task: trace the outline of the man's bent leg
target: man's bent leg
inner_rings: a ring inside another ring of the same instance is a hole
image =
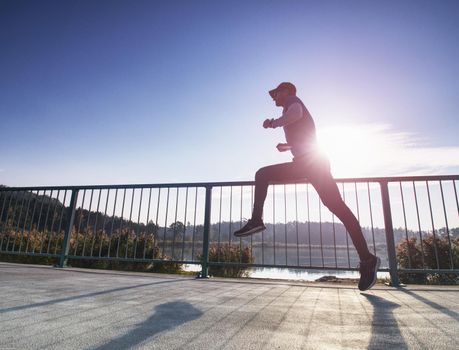
[[[304,169],[296,163],[291,162],[289,163],[283,163],[265,167],[258,170],[255,177],[255,190],[254,209],[252,213],[252,218],[240,229],[234,232],[235,237],[245,237],[264,230],[265,228],[262,218],[264,202],[266,198],[268,187],[270,182],[283,182],[304,177]]]
[[[291,162],[285,163],[277,164],[261,168],[258,170],[255,176],[255,191],[254,206],[252,215],[252,219],[257,220],[261,220],[263,215],[263,207],[267,195],[268,187],[270,182],[278,182],[291,181],[298,179],[305,178],[304,170],[298,163]]]

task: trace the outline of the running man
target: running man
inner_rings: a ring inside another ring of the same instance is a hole
[[[306,179],[313,185],[324,205],[337,217],[341,220],[349,233],[360,259],[360,278],[358,286],[361,292],[370,288],[376,283],[376,273],[380,264],[380,259],[369,252],[368,248],[359,223],[355,216],[342,199],[338,188],[331,174],[329,161],[316,152],[316,132],[314,122],[309,112],[303,103],[296,95],[296,88],[292,83],[284,82],[269,92],[276,105],[283,108],[282,116],[276,119],[266,119],[263,124],[264,128],[273,128],[283,127],[287,143],[279,143],[276,148],[281,152],[290,150],[293,156],[293,161],[264,167],[258,170],[255,175],[255,191],[254,206],[251,219],[239,230],[233,233],[238,237],[248,236],[264,230],[265,226],[262,219],[264,202],[266,198],[269,184],[273,182],[288,182]]]

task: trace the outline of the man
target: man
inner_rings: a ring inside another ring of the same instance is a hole
[[[273,128],[283,127],[287,143],[281,143],[276,146],[280,152],[290,150],[294,158],[292,162],[273,165],[259,169],[255,176],[255,191],[254,206],[251,219],[239,230],[233,234],[238,237],[248,236],[264,230],[265,226],[262,219],[264,202],[266,198],[269,182],[287,182],[307,179],[314,187],[318,193],[324,205],[341,220],[349,233],[360,258],[360,272],[359,289],[363,291],[372,287],[376,281],[376,273],[380,264],[380,259],[369,252],[368,248],[359,223],[355,216],[342,199],[337,186],[330,172],[330,166],[328,161],[316,152],[316,134],[314,122],[309,112],[302,102],[296,95],[296,88],[292,83],[284,82],[269,92],[278,107],[283,107],[283,115],[277,119],[266,119],[263,124],[264,128]]]

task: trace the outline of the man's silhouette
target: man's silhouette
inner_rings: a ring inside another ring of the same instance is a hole
[[[360,273],[359,290],[366,290],[372,287],[376,281],[376,273],[380,263],[380,259],[369,252],[368,248],[359,223],[355,216],[342,199],[338,188],[330,172],[329,161],[317,153],[316,146],[316,132],[314,122],[309,112],[303,103],[296,95],[296,87],[291,83],[285,82],[269,92],[278,107],[283,107],[282,116],[276,119],[266,119],[263,124],[263,128],[272,128],[283,127],[287,143],[281,143],[276,146],[280,152],[290,150],[294,158],[292,162],[278,164],[265,167],[258,170],[255,176],[255,191],[254,206],[251,219],[239,230],[233,234],[238,237],[248,236],[264,230],[265,226],[262,219],[264,202],[266,198],[269,182],[286,182],[307,179],[314,187],[318,193],[324,205],[341,220],[349,233],[360,258]]]

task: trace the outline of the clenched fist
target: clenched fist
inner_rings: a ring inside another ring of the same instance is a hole
[[[263,123],[263,127],[266,128],[270,128],[274,127],[272,125],[273,119],[266,119]]]

